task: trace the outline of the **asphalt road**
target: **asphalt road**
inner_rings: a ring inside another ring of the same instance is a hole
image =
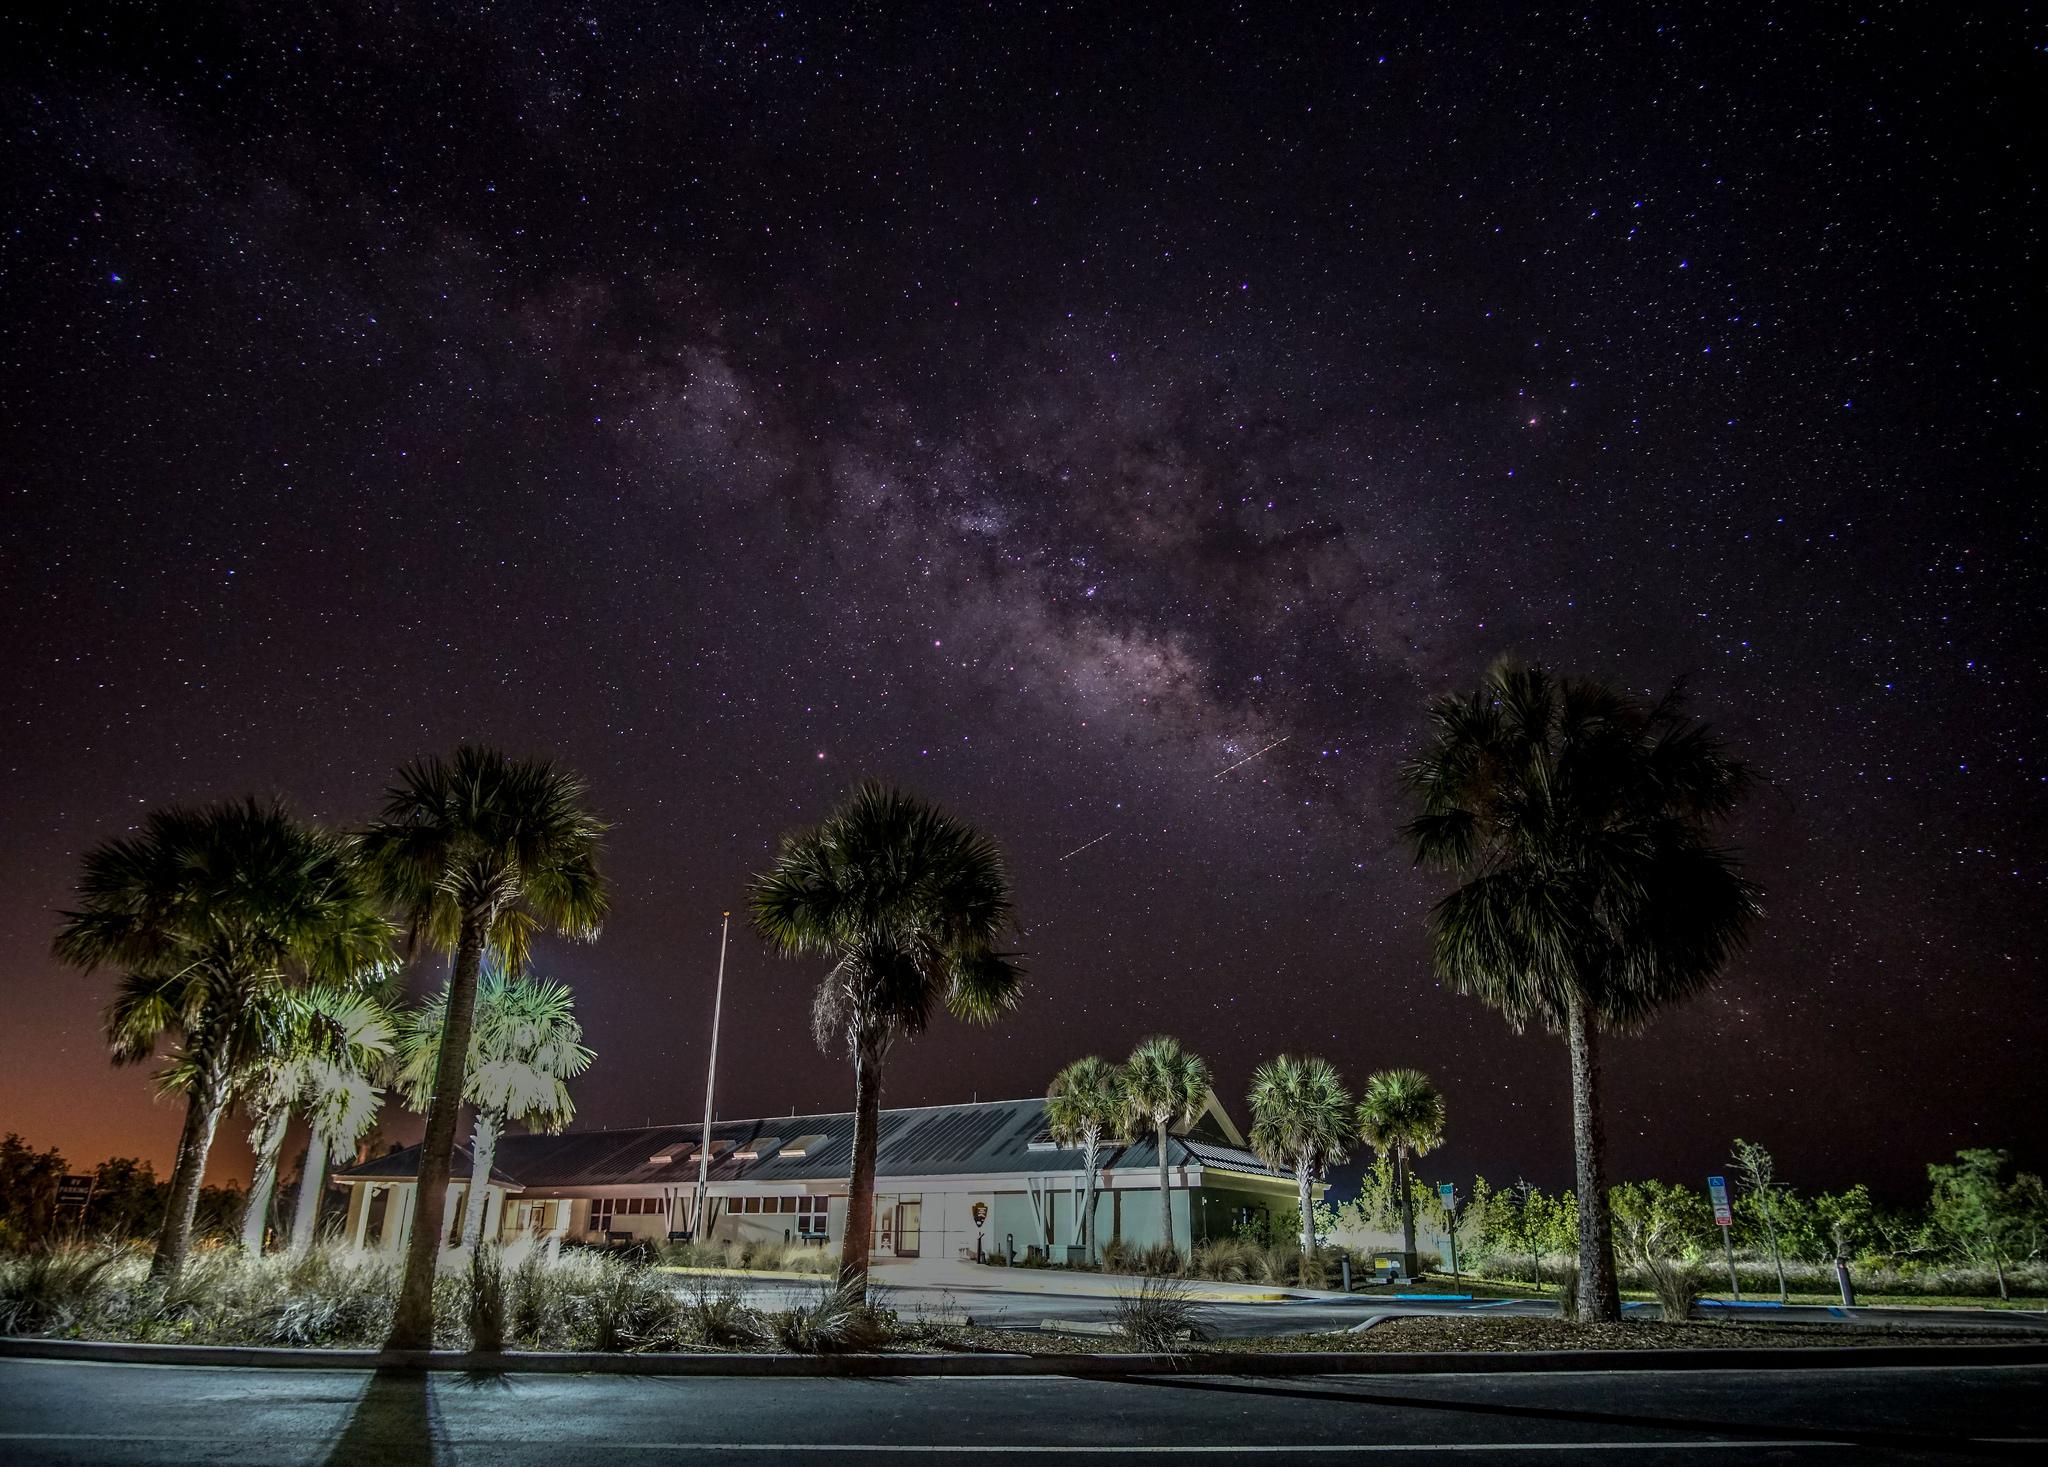
[[[448,1467],[452,1464],[619,1467],[638,1462],[867,1463],[882,1459],[1150,1461],[1167,1455],[1229,1461],[1319,1461],[1361,1456],[1489,1462],[1958,1462],[2037,1459],[2048,1443],[2048,1367],[1976,1367],[1848,1372],[1307,1377],[1287,1380],[1199,1377],[1106,1381],[1047,1378],[838,1380],[426,1375],[106,1365],[0,1360],[0,1463],[21,1464]]]

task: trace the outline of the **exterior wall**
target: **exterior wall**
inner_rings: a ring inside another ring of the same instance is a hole
[[[885,1266],[896,1260],[972,1260],[978,1246],[993,1257],[1012,1247],[1019,1260],[1036,1246],[1061,1263],[1068,1245],[1079,1242],[1080,1174],[1051,1171],[1041,1176],[878,1178],[874,1263]],[[609,1189],[571,1194],[533,1190],[515,1194],[493,1185],[486,1206],[486,1234],[503,1243],[533,1232],[573,1242],[633,1241],[658,1245],[689,1223],[693,1188]],[[717,1216],[709,1231],[713,1241],[778,1245],[798,1238],[801,1225],[817,1214],[782,1209],[782,1198],[824,1197],[827,1246],[836,1247],[844,1237],[847,1198],[802,1187],[751,1189],[713,1186]],[[1283,1216],[1294,1204],[1293,1189],[1283,1182],[1267,1188],[1232,1174],[1190,1190],[1179,1168],[1173,1171],[1173,1242],[1182,1252],[1206,1238],[1231,1236],[1245,1212]],[[1117,1239],[1128,1248],[1149,1248],[1161,1242],[1156,1170],[1100,1177],[1095,1200],[1097,1247]],[[398,1251],[411,1221],[415,1182],[351,1181],[345,1236],[364,1248]],[[449,1188],[445,1227],[459,1228],[466,1186],[456,1182]],[[774,1199],[775,1210],[743,1211],[740,1198]],[[915,1240],[899,1225],[909,1219],[914,1201],[917,1224]],[[977,1204],[986,1210],[981,1224],[973,1218]]]

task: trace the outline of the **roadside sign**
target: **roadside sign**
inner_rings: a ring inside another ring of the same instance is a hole
[[[1728,1192],[1724,1177],[1716,1175],[1708,1178],[1708,1187],[1714,1211],[1715,1224],[1725,1228],[1731,1226],[1733,1221]]]
[[[75,1206],[82,1208],[88,1204],[95,1181],[94,1175],[64,1175],[59,1180],[55,1204],[59,1207]]]
[[[1454,1184],[1446,1182],[1439,1185],[1437,1190],[1443,1203],[1447,1208],[1455,1205],[1455,1191]]]

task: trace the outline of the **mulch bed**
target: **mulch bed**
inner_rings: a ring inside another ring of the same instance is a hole
[[[1857,1327],[1824,1325],[1633,1321],[1611,1324],[1580,1324],[1551,1319],[1405,1317],[1386,1321],[1367,1331],[1223,1339],[1190,1344],[1189,1353],[1388,1352],[1471,1352],[1915,1345],[2012,1343],[2013,1335],[1983,1330]],[[1055,1355],[1123,1352],[1129,1347],[1114,1338],[1064,1336],[1037,1331],[1002,1330],[970,1326],[931,1327],[892,1347],[916,1351],[947,1350]]]

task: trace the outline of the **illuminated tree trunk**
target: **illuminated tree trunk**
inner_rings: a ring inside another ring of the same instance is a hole
[[[207,1158],[227,1096],[224,1067],[216,1061],[209,1063],[194,1083],[181,1135],[167,1205],[149,1275],[151,1281],[168,1282],[177,1279],[187,1255]]]
[[[881,1089],[882,1044],[871,1036],[863,1036],[854,1043],[856,1086],[853,1144],[845,1231],[842,1241],[840,1278],[843,1285],[857,1288],[865,1298],[875,1215],[875,1186]]]
[[[472,1143],[473,1166],[466,1198],[461,1238],[464,1248],[474,1249],[480,1241],[488,1194],[488,1183],[494,1163],[495,1146],[503,1125],[503,1116],[480,1109],[476,1113]]]
[[[1160,1213],[1163,1245],[1170,1249],[1175,1249],[1167,1155],[1168,1136],[1166,1120],[1161,1117],[1156,1120],[1157,1131]]]
[[[1084,1156],[1084,1208],[1082,1217],[1081,1240],[1085,1259],[1091,1265],[1095,1263],[1095,1209],[1096,1179],[1099,1157],[1099,1134],[1091,1130],[1086,1138]]]
[[[473,1021],[484,940],[496,915],[485,910],[465,913],[450,978],[447,1006],[425,1134],[422,1142],[413,1220],[407,1243],[404,1273],[386,1347],[393,1350],[430,1350],[433,1344],[433,1285],[445,1226],[443,1217]]]
[[[289,1256],[296,1259],[304,1256],[314,1242],[325,1185],[330,1137],[317,1123],[310,1133],[307,1151],[299,1182],[288,1246]]]
[[[289,1106],[280,1105],[259,1117],[251,1135],[254,1166],[241,1221],[241,1247],[252,1256],[261,1254],[267,1230],[268,1217],[274,1195],[281,1151],[290,1119]]]
[[[1569,1011],[1567,1038],[1570,1051],[1579,1239],[1579,1318],[1586,1322],[1612,1322],[1621,1319],[1612,1237],[1611,1213],[1604,1178],[1604,1130],[1600,1110],[1599,1084],[1598,1019],[1591,1000],[1576,995]]]
[[[1412,1188],[1408,1171],[1407,1148],[1404,1142],[1395,1146],[1395,1182],[1399,1196],[1403,1243],[1403,1275],[1411,1279],[1419,1272],[1419,1255],[1416,1245]]]

